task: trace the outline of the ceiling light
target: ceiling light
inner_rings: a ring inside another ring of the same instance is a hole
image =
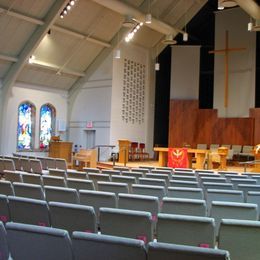
[[[152,15],[149,13],[145,15],[145,23],[147,24],[151,24],[152,20]]]
[[[121,57],[121,53],[120,49],[116,49],[114,53],[114,58],[116,59],[120,59]]]
[[[156,62],[155,65],[155,70],[158,71],[160,70],[160,63]]]
[[[183,34],[183,41],[188,41],[188,34],[189,33],[185,32]]]
[[[173,39],[173,35],[169,34],[171,35],[166,35],[165,39],[163,40],[162,41],[163,44],[168,45],[173,45],[177,43],[177,41]]]
[[[251,22],[249,22],[248,25],[248,31],[252,31],[253,27],[253,23]]]
[[[76,0],[70,0],[66,6],[60,14],[60,18],[62,19],[68,14],[68,10],[69,12],[72,8],[72,6],[74,6],[76,2]]]
[[[223,10],[225,8],[229,8],[237,6],[237,4],[235,0],[218,0],[218,10]]]
[[[135,33],[137,33],[137,32],[141,27],[143,24],[144,23],[140,23],[136,24],[134,28],[129,32],[125,38],[125,42],[128,42],[134,38]]]

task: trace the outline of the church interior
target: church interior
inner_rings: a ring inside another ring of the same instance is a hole
[[[154,260],[158,259],[199,260],[255,260],[260,259],[260,24],[260,0],[15,0],[0,0],[0,254],[0,259],[112,259],[127,259]]]

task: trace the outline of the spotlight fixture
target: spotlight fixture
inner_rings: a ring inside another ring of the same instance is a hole
[[[151,4],[150,0],[149,0],[148,5],[148,12],[145,16],[145,23],[147,24],[151,24],[152,22],[151,6]]]
[[[145,23],[147,24],[151,24],[152,22],[152,15],[149,13],[145,15]]]
[[[67,15],[69,11],[71,11],[72,8],[75,4],[77,0],[70,0],[63,10],[60,14],[60,18],[62,19],[66,16],[64,15]]]
[[[125,38],[125,42],[127,42],[131,41],[134,37],[135,34],[143,25],[142,21],[141,23],[136,24],[134,28],[129,32]]]
[[[33,55],[32,54],[29,58],[28,62],[29,64],[33,64],[35,59],[35,56]]]

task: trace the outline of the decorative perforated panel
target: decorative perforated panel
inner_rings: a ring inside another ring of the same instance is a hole
[[[126,58],[124,60],[123,87],[122,95],[122,119],[125,123],[140,124],[144,123],[144,108],[145,86],[145,72],[146,70],[145,65]]]

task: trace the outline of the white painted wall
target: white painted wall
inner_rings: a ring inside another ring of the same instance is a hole
[[[56,109],[56,119],[63,120],[66,124],[67,110],[67,93],[66,91],[50,89],[34,86],[30,86],[20,83],[16,83],[16,85],[12,88],[12,92],[6,102],[5,113],[9,117],[4,117],[3,126],[3,136],[8,137],[1,140],[2,154],[10,154],[16,152],[17,130],[18,111],[18,107],[21,102],[28,100],[32,102],[36,107],[35,142],[35,149],[39,149],[39,126],[40,118],[39,120],[40,107],[44,104],[49,103],[53,105]],[[57,133],[55,134],[60,134],[63,141],[66,137],[66,133]]]
[[[148,50],[132,44],[123,44],[123,43],[119,46],[121,51],[121,59],[113,59],[113,73],[112,92],[111,115],[110,143],[114,145],[118,145],[118,139],[128,139],[129,141],[144,142],[146,145],[147,149],[152,155],[153,135],[153,129],[154,105],[154,84],[149,80],[154,77],[149,76],[152,73],[150,69],[150,58]],[[144,115],[144,122],[140,123],[133,123],[129,122],[127,123],[122,120],[122,106],[123,84],[123,79],[124,59],[129,59],[142,64],[146,65],[145,88]]]
[[[171,82],[170,99],[178,99],[189,100],[193,99],[198,100],[199,96],[199,79],[200,57],[200,46],[172,46],[171,69]]]
[[[85,149],[87,142],[87,127],[86,129],[87,122],[92,122],[94,126],[90,129],[95,131],[95,145],[109,145],[110,141],[109,137],[110,133],[111,99],[112,81],[112,53],[100,66],[87,82],[81,87],[71,109],[71,116],[69,126],[69,140]],[[106,160],[112,151],[108,148],[101,148],[101,156],[100,160]]]
[[[239,8],[227,10],[216,13],[215,36],[215,49],[224,49],[225,45],[225,31],[229,30],[229,48],[238,48],[243,47],[247,50],[230,53],[229,58],[229,83],[228,106],[225,110],[224,103],[224,82],[225,78],[224,67],[224,55],[215,55],[214,80],[214,108],[218,109],[218,117],[245,117],[249,116],[249,109],[254,107],[255,91],[255,62],[256,36],[255,32],[247,32],[247,25],[249,21],[249,15]]]

